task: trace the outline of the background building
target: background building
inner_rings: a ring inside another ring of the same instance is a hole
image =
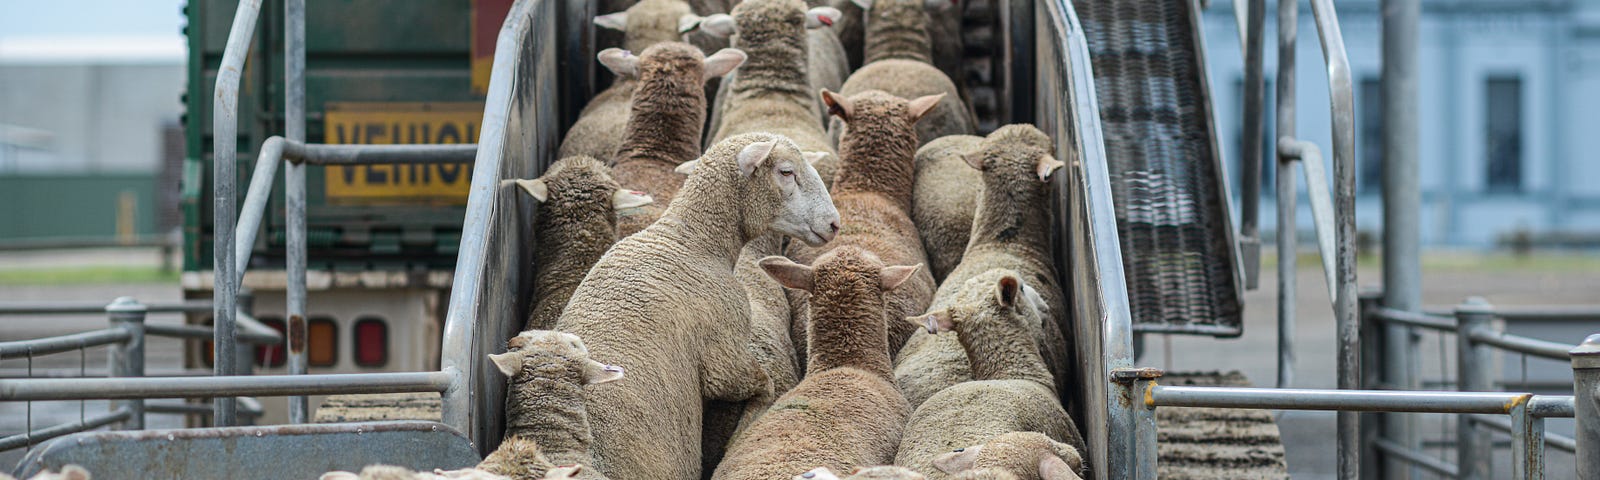
[[[1523,228],[1540,238],[1556,234],[1592,235],[1600,231],[1600,120],[1594,113],[1600,106],[1600,0],[1424,0],[1419,37],[1419,113],[1422,241],[1425,246],[1488,248],[1504,235]],[[1376,234],[1381,228],[1381,35],[1379,0],[1340,0],[1338,12],[1355,82],[1359,198],[1357,203],[1359,228]],[[1220,142],[1232,168],[1236,196],[1242,112],[1243,58],[1231,1],[1213,1],[1205,19],[1207,50]],[[1316,142],[1330,156],[1330,122],[1326,72],[1309,4],[1301,5],[1296,79],[1298,91],[1297,136]],[[1276,2],[1266,2],[1267,139],[1276,138],[1275,126]],[[1264,173],[1263,229],[1276,229],[1271,200],[1276,163],[1270,161]],[[1311,214],[1302,199],[1299,230],[1311,230]]]

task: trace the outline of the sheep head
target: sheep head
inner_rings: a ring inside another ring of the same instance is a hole
[[[956,450],[936,457],[933,463],[939,470],[952,475],[970,471],[993,470],[1010,473],[1019,478],[1039,478],[1043,480],[1080,480],[1083,463],[1080,453],[1074,448],[1061,442],[1057,442],[1038,432],[1009,432],[997,436],[983,444]]]
[[[625,33],[624,47],[633,51],[641,51],[657,43],[675,41],[685,41],[685,34],[693,31],[697,25],[699,17],[693,14],[689,5],[681,0],[645,0],[635,4],[623,11],[596,16],[593,22],[596,27]]]
[[[799,264],[781,256],[770,256],[757,261],[765,272],[785,287],[809,291],[815,291],[817,271],[816,267]],[[879,289],[886,292],[895,289],[909,279],[921,268],[922,264],[907,266],[885,266],[877,269],[877,281]],[[842,247],[819,257],[817,263],[820,265],[840,255],[833,255],[841,250],[858,251],[855,249]],[[868,252],[860,251],[859,256],[871,256]],[[848,256],[850,252],[843,252]]]
[[[604,384],[622,379],[624,375],[623,367],[605,364],[590,358],[587,348],[577,336],[569,333],[544,330],[531,330],[523,332],[508,342],[508,352],[501,354],[489,354],[490,358],[500,372],[515,381],[531,378],[556,378],[572,380],[585,385]]]
[[[907,468],[898,466],[875,466],[871,467],[858,467],[852,470],[845,480],[925,480],[925,476]],[[836,474],[826,467],[817,468],[793,477],[793,480],[837,480],[841,479]]]
[[[992,285],[989,292],[976,298],[969,296],[963,298],[964,302],[918,316],[907,317],[907,320],[933,334],[955,331],[977,335],[991,325],[1002,326],[1007,330],[1018,329],[1031,335],[1040,333],[1045,316],[1041,313],[1047,311],[1042,298],[1032,287],[1025,284],[1017,273],[1004,269],[995,269],[966,281],[963,290],[973,290],[981,288],[983,284]]]
[[[1051,154],[1053,144],[1047,135],[1031,125],[1016,124],[1002,127],[985,138],[978,149],[962,157],[968,165],[983,172],[986,183],[991,179],[1009,181],[1029,177],[1036,177],[1040,183],[1048,181],[1053,172],[1065,165]]]
[[[589,156],[576,156],[562,159],[553,164],[539,179],[517,179],[513,181],[519,188],[540,203],[559,208],[586,210],[597,210],[597,214],[609,214],[617,210],[639,207],[652,204],[654,199],[644,192],[624,189],[610,176],[610,168]],[[606,206],[610,205],[610,211],[598,212]]]

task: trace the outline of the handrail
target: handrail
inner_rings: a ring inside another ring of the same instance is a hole
[[[0,342],[0,360],[50,354],[123,342],[131,338],[131,333],[119,328],[102,329],[65,335],[35,339],[5,342]]]
[[[1475,328],[1466,332],[1472,340],[1510,351],[1553,360],[1567,360],[1569,351],[1576,345],[1569,345],[1510,334],[1482,328]]]
[[[1454,333],[1458,328],[1453,317],[1413,312],[1383,307],[1373,307],[1366,312],[1376,320],[1414,327]]]
[[[0,304],[0,316],[11,315],[60,315],[83,314],[105,314],[106,303],[36,303],[8,302]],[[176,303],[157,303],[145,304],[148,313],[180,313],[210,311],[213,305],[210,301],[201,300]]]
[[[234,341],[238,288],[235,263],[236,189],[239,83],[261,8],[261,0],[241,0],[238,4],[218,71],[214,89],[213,118],[213,208],[214,212],[213,273],[214,362],[214,373],[219,376],[235,374],[237,357]],[[235,401],[225,398],[219,399],[213,422],[219,426],[232,426],[235,422]]]
[[[9,450],[34,444],[38,442],[74,433],[90,430],[115,423],[125,421],[132,417],[133,413],[130,409],[125,407],[116,409],[109,413],[86,418],[76,422],[61,424],[25,432],[0,438],[0,451]]]
[[[383,372],[377,373],[187,377],[134,377],[43,379],[0,379],[0,401],[36,401],[102,399],[107,400],[164,398],[214,397],[219,401],[235,396],[271,396],[396,393],[409,392],[442,392],[450,386],[453,378],[446,372]]]

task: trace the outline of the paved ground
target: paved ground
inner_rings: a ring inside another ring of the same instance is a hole
[[[1470,295],[1482,295],[1495,305],[1562,304],[1594,304],[1600,288],[1600,275],[1580,268],[1549,268],[1550,262],[1528,268],[1506,267],[1503,262],[1481,268],[1457,260],[1446,267],[1429,269],[1424,275],[1424,301],[1430,305],[1451,305]],[[1259,386],[1270,386],[1275,376],[1275,279],[1271,265],[1264,268],[1263,289],[1247,293],[1246,335],[1236,340],[1172,337],[1169,344],[1159,337],[1148,338],[1142,365],[1181,370],[1240,370]],[[1320,270],[1302,266],[1298,279],[1299,326],[1294,334],[1300,360],[1295,370],[1295,387],[1333,388],[1333,320]],[[1296,412],[1279,417],[1291,474],[1298,479],[1333,478],[1333,414]],[[0,283],[0,302],[90,301],[103,303],[123,294],[147,301],[177,301],[181,295],[175,283],[104,284],[82,283],[30,286]],[[113,265],[156,266],[157,258],[149,251],[40,252],[23,254],[0,254],[0,270]],[[0,317],[0,342],[103,328],[107,322],[102,315],[55,317]],[[34,426],[76,421],[81,411],[88,415],[107,411],[106,402],[40,402],[31,406]],[[175,371],[180,365],[180,343],[157,339],[149,342],[150,371]],[[71,353],[41,358],[33,363],[34,375],[76,376],[80,368],[80,355]],[[1424,377],[1438,378],[1438,365],[1453,363],[1453,346],[1441,349],[1436,336],[1425,336],[1418,352],[1426,356]],[[23,432],[29,418],[26,404],[0,404],[0,436]],[[1571,455],[1550,451],[1547,479],[1571,478]],[[1423,417],[1422,430],[1428,439],[1453,436],[1453,422],[1439,422],[1441,415]],[[0,361],[0,377],[26,376],[28,364],[23,360]],[[91,375],[104,368],[105,351],[93,348],[81,357]],[[1358,273],[1363,285],[1377,285],[1380,271],[1365,268]],[[151,416],[150,427],[178,426],[174,417]],[[0,453],[0,465],[8,467],[21,457],[21,452]],[[1498,450],[1496,468],[1504,473],[1510,451]],[[177,316],[151,317],[150,322],[179,322]],[[1578,339],[1550,339],[1571,342]],[[1552,424],[1552,432],[1562,428]]]

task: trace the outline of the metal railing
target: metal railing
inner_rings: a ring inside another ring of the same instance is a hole
[[[105,313],[111,326],[103,329],[34,339],[0,342],[0,360],[23,359],[27,361],[29,378],[0,380],[0,399],[28,402],[24,432],[0,438],[0,451],[31,447],[39,442],[65,435],[112,425],[131,430],[144,428],[146,414],[193,414],[214,412],[216,405],[182,405],[146,404],[142,397],[105,397],[101,392],[113,391],[116,383],[132,380],[149,381],[172,381],[166,377],[146,378],[146,339],[151,336],[184,339],[210,339],[212,328],[198,325],[147,324],[148,314],[204,312],[212,309],[211,302],[191,302],[168,304],[142,304],[130,297],[121,297],[106,305],[53,303],[47,304],[0,303],[0,316],[67,315]],[[85,416],[81,407],[79,421],[38,428],[32,426],[32,401],[106,399],[117,398],[108,414]],[[38,356],[80,351],[79,378],[32,378],[34,360]],[[258,345],[282,344],[283,338],[278,332],[256,321],[246,312],[239,313],[241,331],[236,340],[241,344]],[[84,353],[88,348],[110,346],[105,377],[88,377]],[[245,404],[239,411],[252,420],[262,414],[260,404],[253,399],[238,399]],[[29,394],[30,390],[48,395]]]
[[[1362,322],[1369,335],[1377,335],[1384,329],[1401,329],[1403,339],[1411,339],[1418,330],[1440,333],[1441,345],[1445,344],[1444,335],[1455,336],[1455,372],[1453,378],[1444,379],[1462,391],[1492,391],[1497,389],[1494,360],[1495,351],[1515,353],[1528,357],[1573,362],[1575,378],[1580,367],[1574,352],[1575,346],[1506,333],[1496,319],[1537,317],[1544,318],[1600,319],[1600,308],[1586,307],[1520,308],[1506,315],[1479,297],[1469,298],[1446,315],[1436,311],[1420,313],[1381,306],[1381,295],[1375,292],[1363,295]],[[1491,478],[1491,430],[1517,436],[1525,432],[1501,418],[1462,414],[1456,420],[1456,463],[1431,456],[1414,446],[1388,435],[1377,435],[1375,446],[1386,458],[1421,467],[1452,478]],[[1400,363],[1399,368],[1409,372],[1420,371],[1419,355],[1409,355],[1396,359],[1386,356],[1391,349],[1379,342],[1363,351],[1363,359],[1376,364]],[[1572,438],[1545,432],[1541,441],[1556,449],[1577,454],[1577,441]],[[1366,387],[1405,388],[1405,385],[1391,385],[1369,378]],[[1575,397],[1583,398],[1582,385],[1575,385]],[[1525,465],[1519,463],[1516,470],[1523,473]],[[1580,432],[1586,422],[1580,418]],[[1416,342],[1406,341],[1407,349]],[[1378,338],[1386,340],[1393,337],[1384,335]]]

